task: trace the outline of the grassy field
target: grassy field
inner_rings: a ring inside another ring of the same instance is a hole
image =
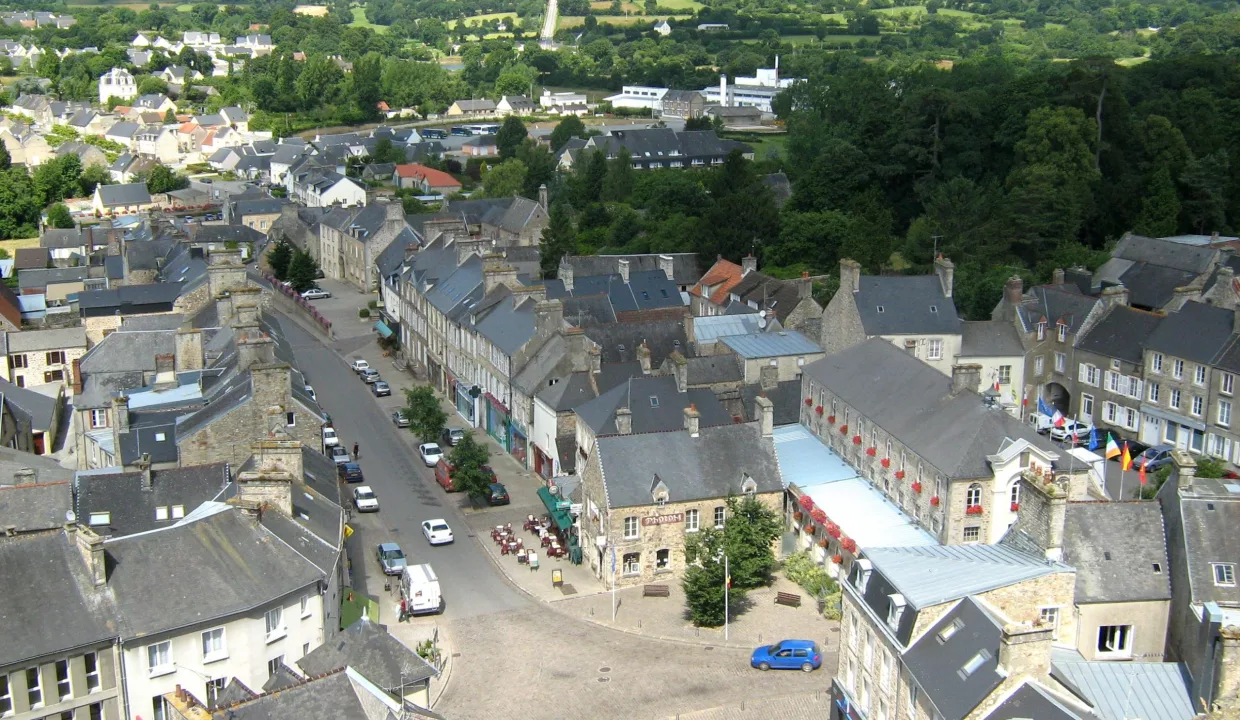
[[[666,7],[678,10],[685,10],[691,12],[695,12],[705,6],[696,0],[659,0],[658,5],[662,7]]]
[[[469,16],[463,19],[467,27],[476,22],[481,21],[486,21],[497,20],[506,18],[513,19],[517,17],[515,12],[502,12],[496,13]],[[454,29],[459,21],[453,20],[446,24],[450,29]]]
[[[631,2],[622,2],[621,6],[622,12],[637,14],[642,12],[642,8],[635,3]],[[607,10],[611,7],[612,3],[605,0],[589,3],[593,11],[603,11]]]
[[[619,27],[648,24],[652,26],[655,22],[655,18],[648,16],[613,16],[605,15],[603,16],[595,16],[600,25],[608,24]],[[569,29],[582,26],[585,20],[584,16],[560,16],[557,27],[561,29]],[[669,16],[668,19],[683,20],[692,16]]]
[[[349,25],[353,27],[358,27],[369,28],[378,33],[387,33],[388,27],[370,23],[366,20],[364,8],[358,7],[351,8],[354,20]]]
[[[17,250],[25,248],[35,247],[39,247],[39,237],[34,238],[18,239],[0,240],[0,249],[4,249],[8,252],[10,257],[15,256]]]

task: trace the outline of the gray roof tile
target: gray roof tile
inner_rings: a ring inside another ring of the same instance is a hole
[[[938,275],[922,276],[862,276],[854,297],[866,335],[939,334],[957,334],[961,332],[961,323],[953,299],[944,295]]]
[[[1002,635],[1002,624],[998,619],[971,598],[965,598],[925,632],[921,637],[903,656],[903,662],[921,689],[943,717],[964,718],[1002,682],[1003,676],[998,670],[998,652]],[[987,654],[977,670],[962,677],[961,669],[982,651]],[[937,637],[943,628],[958,622],[962,626],[943,643]]]
[[[1171,599],[1170,569],[1167,557],[1166,541],[1161,510],[1157,502],[1074,502],[1067,506],[1064,534],[1064,561],[1077,569],[1075,599],[1076,603],[1125,602]]]
[[[1013,323],[1009,321],[995,321],[965,321],[961,323],[962,341],[961,357],[987,357],[1024,356],[1024,351],[1022,343]]]
[[[906,599],[911,607],[921,609],[1019,582],[1059,572],[1072,572],[1072,567],[1002,545],[958,545],[954,546],[916,546],[866,549],[863,555],[871,561],[874,570],[881,573]]]
[[[1078,338],[1076,348],[1139,365],[1143,365],[1143,347],[1158,327],[1164,318],[1160,315],[1125,306],[1114,306],[1106,311],[1106,314],[1085,333]]]
[[[351,667],[373,683],[385,690],[398,692],[403,684],[416,682],[439,676],[438,671],[388,632],[386,628],[376,624],[367,618],[362,618],[353,623],[330,642],[320,646],[297,662],[297,666],[305,673],[312,676],[326,673],[345,667]]]
[[[1145,343],[1145,348],[1198,363],[1211,364],[1219,357],[1233,335],[1234,311],[1224,308],[1196,302],[1187,302],[1179,311],[1169,314],[1149,335]]]
[[[206,501],[221,501],[232,491],[227,487],[230,481],[226,462],[207,465],[153,471],[151,490],[142,490],[142,472],[122,472],[116,468],[79,472],[74,481],[74,510],[79,518],[88,518],[91,513],[110,512],[109,528],[95,528],[99,534],[119,537],[170,526],[180,519],[172,517],[172,506],[181,506],[183,513],[188,513]],[[164,508],[167,514],[163,520],[156,520],[156,508]]]

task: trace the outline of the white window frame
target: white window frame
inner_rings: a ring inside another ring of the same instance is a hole
[[[1059,624],[1060,608],[1056,606],[1039,607],[1039,621],[1044,625],[1049,625],[1052,629],[1052,640],[1058,640],[1059,634]]]
[[[1054,366],[1055,372],[1062,374],[1066,371],[1066,353],[1054,352]]]
[[[1152,382],[1148,384],[1148,401],[1154,403],[1160,402],[1160,385],[1156,382]]]
[[[1220,373],[1220,393],[1229,396],[1233,395],[1234,389],[1234,382],[1235,376],[1231,373]]]
[[[1039,322],[1036,327],[1036,336],[1038,341],[1042,341],[1045,339],[1046,323],[1044,322]]]
[[[228,657],[225,628],[219,627],[202,632],[202,641],[203,663],[205,664],[225,659]]]
[[[0,716],[8,716],[14,714],[14,708],[12,698],[12,687],[7,674],[0,673]]]
[[[1184,361],[1180,359],[1174,359],[1172,365],[1172,376],[1176,379],[1183,379]],[[1113,627],[1119,627],[1118,625]]]
[[[688,509],[685,513],[685,532],[696,532],[700,530],[700,513],[698,509]]]
[[[284,623],[283,612],[283,607],[278,606],[268,610],[265,614],[266,642],[270,643],[284,637],[287,633],[287,629]]]
[[[726,520],[726,506],[718,506],[714,508],[714,527],[718,529],[722,529]]]
[[[108,415],[106,409],[92,409],[90,412],[90,420],[91,428],[95,429],[108,427]]]
[[[937,361],[942,359],[943,353],[943,341],[940,339],[929,339],[927,342],[927,361]]]
[[[980,526],[969,526],[964,528],[963,529],[962,534],[963,542],[967,544],[973,543],[977,543],[981,541]],[[972,539],[968,538],[971,532],[976,535]]]
[[[1034,358],[1034,372],[1035,376],[1039,376],[1043,374],[1044,370],[1044,359],[1041,355]]]
[[[997,380],[1002,385],[1006,385],[1011,383],[1011,375],[1012,365],[1000,365],[998,369],[998,375]]]
[[[1066,341],[1067,333],[1067,325],[1062,323],[1057,323],[1057,338],[1058,342],[1062,343]]]
[[[1211,563],[1215,586],[1224,587],[1236,587],[1236,563]]]
[[[1094,400],[1093,396],[1086,394],[1081,394],[1081,414],[1083,415],[1092,417],[1094,409]]]
[[[1207,377],[1206,367],[1203,365],[1196,365],[1194,372],[1194,378],[1193,383],[1198,386],[1204,387],[1206,385]]]
[[[639,539],[640,535],[640,524],[639,519],[635,516],[626,516],[623,521],[623,539],[630,540]]]
[[[1155,373],[1161,374],[1163,366],[1163,355],[1160,353],[1154,353],[1151,357],[1151,371]]]
[[[1217,424],[1224,427],[1229,427],[1231,420],[1232,405],[1230,401],[1219,399],[1217,407]]]
[[[146,646],[147,654],[147,668],[149,677],[156,677],[175,672],[171,642],[167,640],[158,643],[154,643]]]
[[[1178,388],[1174,388],[1170,391],[1169,400],[1169,407],[1176,409],[1180,409],[1181,403],[1181,392]]]
[[[1191,414],[1196,417],[1202,417],[1204,410],[1204,399],[1198,395],[1193,395],[1190,410]]]
[[[67,700],[73,696],[71,677],[68,658],[56,660],[53,666],[55,674],[57,696],[60,702]],[[64,671],[63,679],[61,673],[62,666]]]
[[[101,685],[98,653],[92,652],[83,654],[86,686],[89,693],[100,692]]]
[[[625,553],[622,557],[622,562],[621,571],[623,575],[628,576],[639,575],[641,571],[640,556],[641,552]]]
[[[1109,658],[1128,657],[1132,656],[1133,638],[1135,630],[1132,625],[1105,625],[1098,628],[1096,657]],[[1108,649],[1102,649],[1105,643]]]
[[[312,613],[310,602],[311,598],[311,594],[304,594],[300,599],[300,617],[303,619],[310,617]]]

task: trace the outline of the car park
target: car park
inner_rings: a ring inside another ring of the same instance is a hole
[[[1083,441],[1088,439],[1094,428],[1092,425],[1074,420],[1066,420],[1062,426],[1055,426],[1051,428],[1049,433],[1051,438],[1056,441],[1063,442],[1075,437],[1075,443],[1079,444]]]
[[[392,413],[392,419],[394,424],[399,428],[406,428],[410,426],[411,422],[405,410],[399,409]]]
[[[354,358],[349,367],[356,373],[360,373],[370,368],[369,364],[366,360],[359,358]]]
[[[323,429],[323,441],[324,447],[330,448],[339,445],[339,438],[333,427],[325,426]]]
[[[340,479],[347,483],[357,483],[364,482],[364,477],[360,465],[355,462],[348,462],[337,466]]]
[[[329,298],[331,297],[330,292],[321,289],[316,287],[317,288],[311,288],[302,293],[301,294],[303,299],[310,300],[315,300]]]
[[[353,494],[353,504],[358,512],[377,512],[379,509],[379,503],[376,495],[371,487],[367,485],[363,485],[354,489]]]
[[[377,550],[378,561],[382,570],[385,575],[400,575],[403,573],[407,563],[407,558],[397,543],[379,543]]]
[[[441,444],[448,446],[457,446],[465,436],[465,432],[461,428],[453,427],[445,427],[441,433]]]
[[[762,646],[755,649],[751,656],[751,666],[764,671],[772,669],[798,669],[808,673],[821,667],[822,654],[816,643],[810,640],[784,640],[773,645]]]
[[[419,446],[418,451],[426,467],[435,467],[444,456],[442,451],[439,445],[435,443],[424,443]]]
[[[422,138],[427,139],[443,139],[447,137],[446,131],[439,129],[425,129],[418,131]]]
[[[373,393],[376,397],[387,396],[391,396],[391,391],[390,387],[386,381],[378,380],[372,384],[371,388]]]
[[[359,373],[359,375],[363,381],[368,384],[372,384],[380,380],[380,376],[379,372],[371,368],[367,368]]]
[[[350,462],[351,460],[349,453],[345,448],[339,445],[328,447],[328,456],[332,458],[337,465],[341,465]]]
[[[486,498],[489,505],[494,506],[510,504],[510,497],[504,485],[497,482],[492,482],[489,486]]]
[[[426,520],[421,525],[423,533],[428,542],[432,546],[451,543],[454,541],[453,533],[445,520],[442,519]]]

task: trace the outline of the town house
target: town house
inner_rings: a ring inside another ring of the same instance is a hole
[[[1073,357],[1075,365],[1075,402],[1070,417],[1113,433],[1116,439],[1136,437],[1141,425],[1141,408],[1145,395],[1143,348],[1163,320],[1161,315],[1130,307],[1126,304],[1127,290],[1120,286],[1108,290],[1104,297],[1105,307],[1099,320],[1077,337]],[[1151,390],[1157,397],[1162,390]]]
[[[7,359],[7,379],[19,387],[31,387],[48,384],[58,384],[71,394],[75,380],[73,374],[74,363],[87,352],[87,343],[85,329],[78,327],[5,333],[3,346]]]

